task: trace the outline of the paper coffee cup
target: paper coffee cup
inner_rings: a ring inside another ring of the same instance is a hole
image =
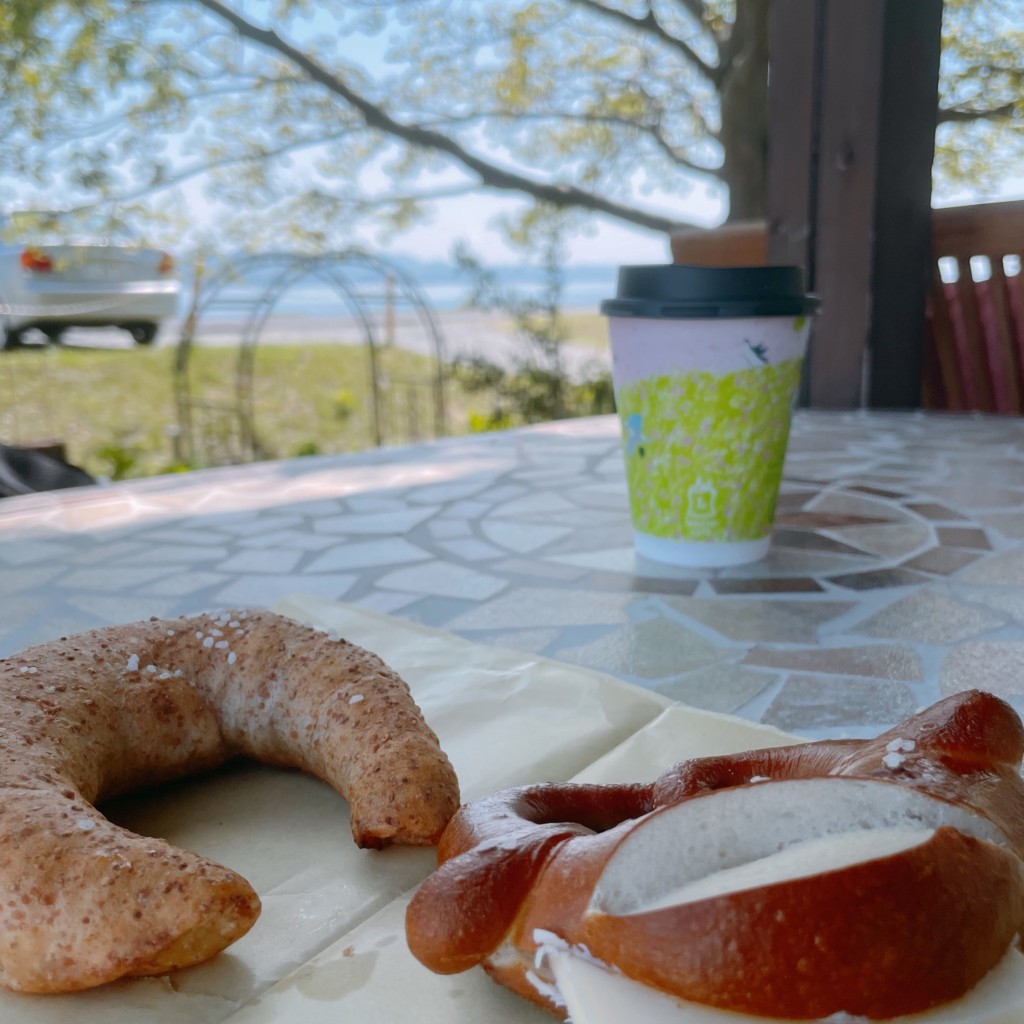
[[[609,320],[616,402],[622,427],[623,447],[636,551],[645,558],[676,565],[706,567],[735,565],[758,560],[767,553],[795,398],[815,299],[804,293],[802,272],[796,267],[717,268],[661,265],[620,267],[617,296],[601,304]]]

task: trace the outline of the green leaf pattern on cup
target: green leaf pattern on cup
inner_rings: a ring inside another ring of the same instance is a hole
[[[634,528],[656,537],[697,541],[741,541],[761,539],[770,531],[788,438],[792,402],[800,378],[801,359],[789,359],[776,364],[725,374],[705,372],[674,373],[649,377],[623,386],[616,397],[624,432],[624,453]]]

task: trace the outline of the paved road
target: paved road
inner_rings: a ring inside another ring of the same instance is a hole
[[[450,360],[458,356],[483,356],[506,367],[513,367],[528,351],[528,343],[514,331],[503,315],[460,310],[435,313],[435,321],[441,335],[444,356]],[[284,315],[269,318],[259,336],[259,342],[279,344],[305,344],[318,343],[361,344],[365,338],[360,325],[351,318]],[[63,342],[67,347],[129,350],[133,346],[125,332],[112,328],[68,329]],[[392,342],[403,349],[424,354],[434,353],[434,339],[423,323],[411,313],[395,317]],[[574,378],[585,377],[593,368],[606,368],[611,364],[607,350],[569,341],[563,351],[567,367]],[[216,346],[239,345],[246,325],[238,321],[207,319],[195,337],[198,344]],[[162,325],[155,344],[158,348],[177,345],[180,334],[180,322],[170,319]],[[384,342],[386,331],[380,328],[377,341]]]

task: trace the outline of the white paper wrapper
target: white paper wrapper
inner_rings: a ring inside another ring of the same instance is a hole
[[[658,718],[577,774],[574,781],[596,783],[645,782],[652,780],[674,764],[685,759],[742,752],[748,750],[789,745],[802,740],[769,726],[760,725],[715,712],[700,711],[677,704],[665,709]]]
[[[356,995],[335,983],[325,1004],[321,995],[308,995],[309,1003],[336,1021],[349,1019],[349,1000],[385,998],[382,983],[405,1009],[377,1020],[421,1019],[417,1007],[420,989],[439,981],[406,954],[399,907],[435,864],[432,849],[361,851],[352,844],[346,804],[329,787],[301,774],[240,764],[218,773],[119,802],[107,810],[120,824],[203,853],[241,872],[259,891],[265,910],[251,932],[213,962],[163,978],[132,981],[67,996],[27,996],[0,992],[0,1020],[5,1024],[205,1024],[233,1019],[239,1009],[273,988],[275,992],[246,1012],[270,1012],[274,1021],[306,1020],[308,986],[300,981],[318,972],[307,964],[324,951],[345,950],[353,941],[346,936],[374,925],[382,966],[398,955],[394,977],[375,976]],[[405,678],[456,767],[466,800],[500,788],[545,779],[566,780],[654,719],[666,708],[667,700],[591,671],[482,645],[350,607],[302,599],[276,609],[339,634],[378,653]],[[519,1003],[481,977],[464,982],[506,1005]]]
[[[490,981],[481,969],[451,976],[433,975],[410,955],[404,939],[404,915],[411,893],[388,907],[230,1019],[232,1024],[267,1024],[285,1021],[306,1024],[334,1024],[339,1020],[362,1020],[366,1014],[383,1021],[413,1021],[420,1024],[541,1024],[553,1017]],[[602,783],[649,780],[683,758],[789,744],[797,740],[774,729],[675,705],[574,777],[574,781]]]

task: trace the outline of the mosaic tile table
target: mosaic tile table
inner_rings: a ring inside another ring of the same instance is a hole
[[[271,604],[292,593],[337,599],[440,627],[466,638],[590,666],[691,705],[732,713],[810,737],[871,735],[941,695],[975,686],[992,689],[1024,711],[1024,421],[901,414],[803,412],[796,417],[771,552],[760,564],[720,571],[685,571],[638,564],[632,552],[617,425],[613,418],[598,418],[349,456],[300,459],[4,500],[0,505],[0,655],[67,632],[154,615],[175,615],[208,608]]]

